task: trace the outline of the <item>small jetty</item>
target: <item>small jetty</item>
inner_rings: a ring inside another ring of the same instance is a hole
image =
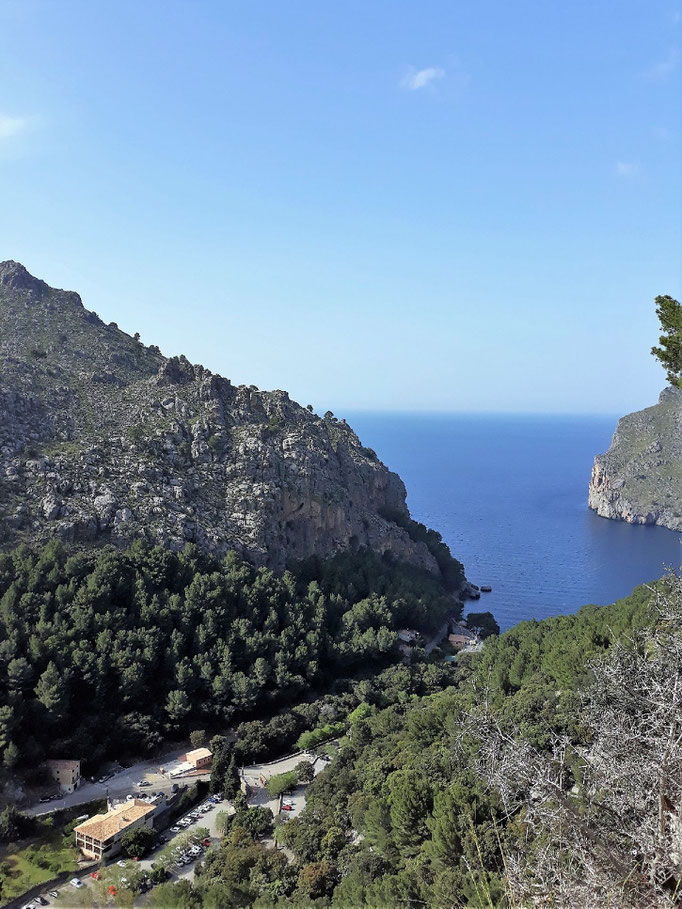
[[[490,592],[492,592],[492,586],[490,585],[480,585],[480,591],[485,593]]]

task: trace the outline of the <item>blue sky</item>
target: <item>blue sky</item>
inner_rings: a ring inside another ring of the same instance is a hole
[[[237,382],[288,389],[297,400],[324,409],[623,412],[654,402],[665,377],[647,352],[658,336],[652,297],[681,292],[680,95],[680,6],[672,0],[537,2],[383,2],[229,2],[0,0],[0,258],[16,258],[50,283],[80,291],[86,305],[169,354],[182,353]]]

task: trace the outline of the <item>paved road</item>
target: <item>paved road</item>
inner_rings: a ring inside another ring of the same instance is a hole
[[[298,785],[290,795],[294,804],[293,811],[280,811],[281,801],[279,797],[274,799],[270,798],[261,781],[261,777],[268,779],[273,776],[292,771],[301,761],[306,760],[312,763],[315,776],[319,774],[328,765],[329,761],[322,758],[314,758],[310,753],[300,752],[277,761],[252,765],[243,769],[243,775],[253,790],[253,794],[249,801],[250,805],[267,807],[271,809],[275,818],[280,814],[289,818],[299,815],[305,806],[306,785]]]
[[[439,645],[447,635],[450,623],[449,618],[440,628],[427,644],[424,649],[427,655],[431,653],[435,647]]]
[[[252,765],[244,768],[244,777],[252,785],[253,793],[249,800],[250,807],[260,805],[271,808],[274,818],[280,813],[280,798],[271,799],[261,784],[260,777],[268,777],[293,770],[302,759],[312,761],[315,776],[323,771],[330,761],[322,758],[315,758],[306,753],[299,753],[271,763]],[[169,787],[173,784],[158,775],[158,767],[164,765],[157,759],[153,761],[138,764],[120,772],[106,784],[85,784],[82,789],[70,795],[77,797],[86,793],[84,801],[103,796],[107,785],[111,794],[126,794],[142,777],[152,781],[151,791],[163,787],[159,780]],[[77,891],[68,884],[59,886],[59,896],[56,901],[48,897],[50,902],[62,907],[82,907],[95,905],[95,884],[89,875],[77,872],[75,876],[81,879],[85,887]],[[108,867],[109,873],[117,882],[134,868],[149,870],[158,855],[178,834],[171,834],[169,830],[164,830],[168,840],[147,858],[137,863],[128,860],[125,868],[120,868],[114,860]],[[217,845],[221,839],[216,825],[218,812],[224,809],[233,814],[235,808],[225,800],[210,811],[188,830],[204,827],[208,828],[212,844]],[[306,785],[299,785],[289,796],[293,803],[293,811],[281,812],[282,817],[294,817],[301,813],[305,806]],[[172,880],[194,880],[194,862],[178,870],[174,870]],[[61,802],[51,802],[49,810],[53,811],[62,807]],[[143,894],[135,900],[135,905],[143,905],[147,900]],[[44,812],[46,806],[40,805],[34,813]],[[170,760],[177,752],[164,756],[166,761]],[[274,846],[274,840],[267,840],[265,845]],[[78,800],[69,804],[81,804]]]
[[[184,754],[185,750],[177,749],[160,757],[134,764],[127,768],[118,769],[112,778],[105,783],[88,783],[84,781],[74,793],[66,794],[61,798],[47,803],[38,803],[21,810],[30,815],[41,815],[65,808],[75,806],[108,796],[121,797],[139,791],[162,791],[169,795],[172,790],[173,781],[183,786],[187,782],[191,783],[198,779],[210,779],[210,774],[182,777],[171,780],[159,773],[159,769]],[[144,790],[138,790],[136,784],[143,779],[151,785]]]

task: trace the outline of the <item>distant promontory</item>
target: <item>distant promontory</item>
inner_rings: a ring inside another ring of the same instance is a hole
[[[669,386],[662,392],[656,405],[628,415],[619,420],[609,451],[595,458],[589,489],[589,506],[601,516],[641,524],[656,524],[674,530],[682,530],[682,388]]]

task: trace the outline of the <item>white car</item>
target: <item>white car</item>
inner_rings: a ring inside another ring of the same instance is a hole
[[[74,878],[72,879],[71,879],[70,883],[74,888],[79,889],[83,887],[84,886],[82,882],[78,878]]]
[[[119,867],[124,868],[125,868],[127,864],[125,861],[121,860],[120,860],[116,863]]]
[[[170,828],[170,831],[173,833],[179,833],[181,828],[178,826],[174,826]]]

